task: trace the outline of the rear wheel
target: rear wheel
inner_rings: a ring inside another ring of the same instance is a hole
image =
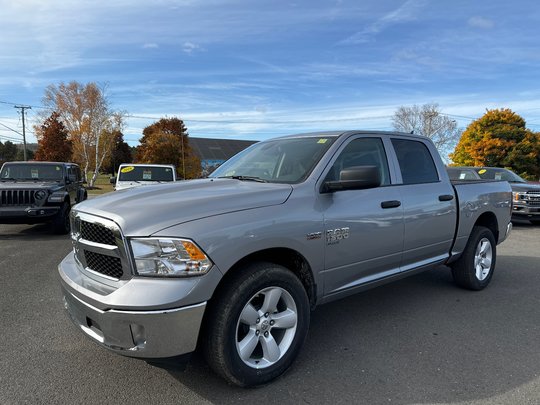
[[[299,279],[289,270],[281,266],[268,263],[257,263],[251,265],[229,282],[213,304],[206,319],[206,334],[205,357],[212,369],[231,383],[241,386],[252,386],[266,383],[282,374],[292,363],[298,354],[305,339],[309,325],[309,301],[305,290]]]
[[[496,262],[496,243],[493,234],[490,229],[480,226],[475,226],[472,231],[462,256],[452,265],[452,274],[455,282],[460,286],[467,289],[476,290],[480,290],[484,288],[488,285],[492,278]]]
[[[62,205],[60,210],[54,218],[52,222],[53,231],[57,234],[66,234],[70,232],[70,220],[69,216],[70,212],[70,205],[68,202],[64,202]]]

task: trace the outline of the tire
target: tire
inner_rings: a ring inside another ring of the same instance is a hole
[[[483,290],[490,282],[494,272],[496,261],[496,243],[493,234],[490,229],[480,226],[474,226],[464,251],[461,256],[452,266],[452,275],[457,285],[463,288],[473,290]]]
[[[289,270],[279,265],[262,262],[249,265],[227,282],[211,305],[208,315],[205,319],[204,354],[207,362],[214,371],[231,383],[243,387],[260,385],[275,379],[287,370],[298,354],[305,340],[309,326],[310,308],[307,294],[300,280]]]
[[[64,202],[61,207],[60,211],[58,213],[54,218],[52,222],[53,233],[64,235],[70,233],[70,220],[69,216],[70,212],[70,205],[68,202]]]

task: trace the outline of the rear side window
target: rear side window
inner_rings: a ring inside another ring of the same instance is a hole
[[[437,170],[430,153],[424,143],[417,141],[398,139],[391,139],[396,153],[402,176],[403,184],[415,184],[435,182],[439,181]]]

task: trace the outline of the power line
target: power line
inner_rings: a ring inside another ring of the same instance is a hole
[[[16,133],[22,136],[23,134],[4,124],[0,122],[0,125],[6,128],[11,131]]]

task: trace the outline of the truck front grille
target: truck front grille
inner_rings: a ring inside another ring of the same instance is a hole
[[[0,194],[0,206],[23,206],[34,205],[36,201],[35,196],[35,190],[2,190]]]
[[[113,278],[120,279],[123,274],[122,266],[120,258],[108,256],[90,251],[84,250],[84,255],[89,268],[96,272],[100,273]]]
[[[530,191],[526,193],[527,195],[527,201],[526,199],[527,205],[535,207],[540,207],[540,192],[532,191]]]
[[[102,275],[106,278],[117,280],[130,278],[132,273],[126,243],[119,226],[114,222],[110,220],[83,213],[77,212],[73,209],[71,219],[72,229],[71,234],[75,256],[83,269],[95,273]]]
[[[93,223],[85,221],[81,221],[81,238],[94,242],[110,245],[116,245],[116,243],[113,231],[109,228],[97,223]]]

